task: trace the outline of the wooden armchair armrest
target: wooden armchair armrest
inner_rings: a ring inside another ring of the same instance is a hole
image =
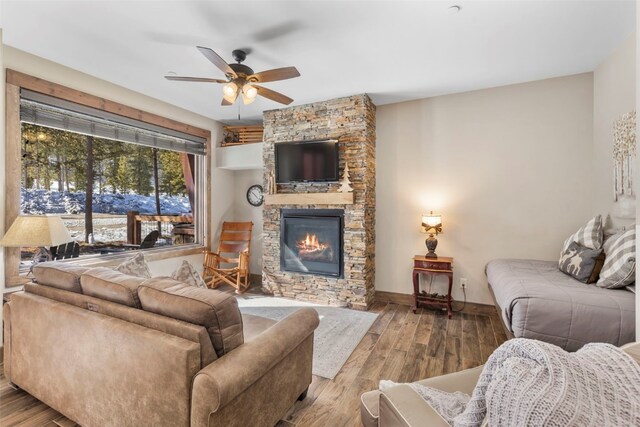
[[[246,270],[249,268],[250,256],[248,250],[244,251],[239,254],[239,266],[238,266],[240,270]]]

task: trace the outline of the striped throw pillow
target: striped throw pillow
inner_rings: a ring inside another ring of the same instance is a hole
[[[626,287],[635,281],[635,257],[636,239],[635,226],[610,237],[605,243],[604,248],[606,259],[596,286],[610,289]]]
[[[603,240],[603,225],[601,215],[597,215],[589,221],[575,233],[568,237],[564,242],[560,256],[560,260],[567,251],[570,245],[574,242],[579,244],[580,246],[591,249],[598,249],[602,248]]]

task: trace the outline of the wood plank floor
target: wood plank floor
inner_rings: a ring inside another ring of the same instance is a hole
[[[360,426],[359,398],[362,393],[377,388],[378,381],[385,379],[401,382],[410,382],[474,367],[484,363],[493,350],[506,339],[497,313],[483,314],[455,313],[451,320],[437,310],[421,309],[414,315],[408,306],[389,303],[375,303],[372,308],[379,316],[336,377],[332,380],[314,376],[307,398],[295,404],[279,423],[277,427],[310,426]],[[77,425],[22,390],[14,390],[1,372],[0,377],[0,425],[4,427],[15,426],[58,426],[69,427]]]

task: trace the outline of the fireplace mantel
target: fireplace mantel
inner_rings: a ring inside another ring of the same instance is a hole
[[[354,204],[354,193],[343,193],[335,192],[333,193],[285,193],[265,195],[265,204],[268,205],[350,205]]]

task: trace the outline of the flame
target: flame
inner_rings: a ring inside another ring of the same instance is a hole
[[[323,243],[320,243],[316,235],[307,233],[304,239],[298,242],[297,246],[301,254],[302,253],[311,253],[325,250],[329,246]]]

